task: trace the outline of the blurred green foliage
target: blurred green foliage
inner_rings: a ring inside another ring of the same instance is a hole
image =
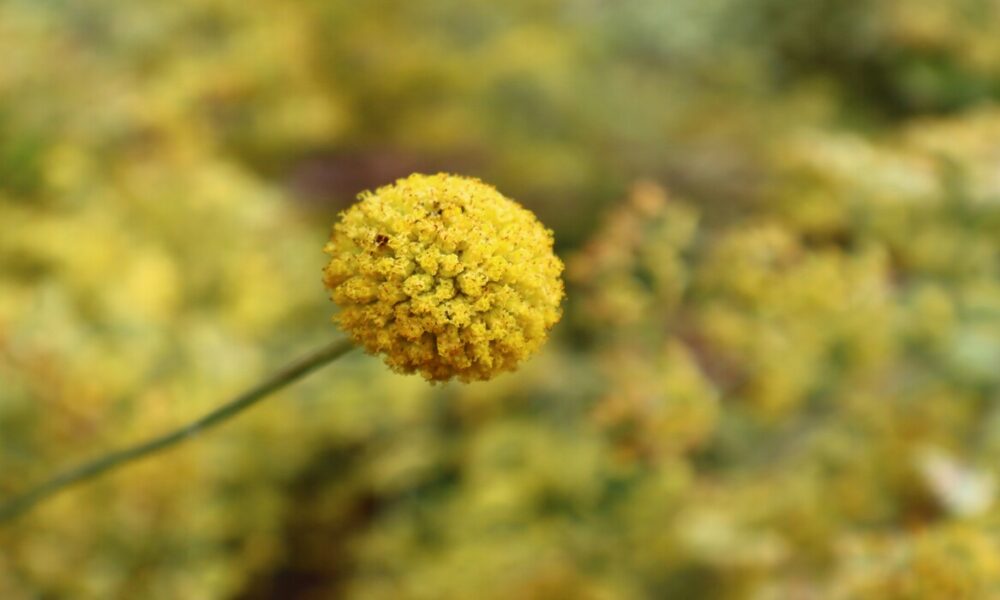
[[[0,598],[829,598],[918,599],[1000,597],[1000,510],[995,499],[1000,430],[1000,5],[991,0],[737,0],[287,1],[4,0],[0,13],[0,498],[13,494],[61,467],[186,422],[334,332],[319,276],[329,224],[358,191],[415,171],[447,170],[482,177],[535,210],[553,228],[569,267],[568,313],[544,352],[518,372],[487,384],[434,386],[390,373],[378,360],[354,355],[223,428],[176,450],[64,494],[0,532]]]

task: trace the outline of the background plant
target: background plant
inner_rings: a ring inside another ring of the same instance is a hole
[[[328,225],[358,192],[414,171],[446,170],[480,176],[541,215],[569,268],[566,315],[542,353],[516,373],[485,384],[430,386],[357,355],[203,440],[67,494],[0,532],[0,598],[471,598],[895,598],[991,598],[1000,582],[995,533],[1000,342],[999,8],[992,2],[642,0],[622,4],[571,0],[365,2],[182,0],[178,2],[9,0],[0,4],[0,428],[0,496],[6,497],[62,466],[186,422],[330,332],[320,273]]]

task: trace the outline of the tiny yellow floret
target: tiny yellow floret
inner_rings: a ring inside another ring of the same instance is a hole
[[[564,289],[561,277],[564,264],[553,254],[553,234],[529,211],[477,179],[444,174],[430,175],[415,174],[374,191],[359,194],[359,202],[343,212],[324,251],[332,257],[324,272],[324,281],[340,311],[333,319],[370,353],[383,355],[385,362],[397,372],[420,373],[431,382],[457,378],[463,381],[486,380],[511,369],[542,346],[551,327],[559,320]]]

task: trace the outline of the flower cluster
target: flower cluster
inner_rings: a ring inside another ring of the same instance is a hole
[[[533,214],[479,180],[443,174],[430,176],[415,174],[361,196],[359,202],[344,213],[324,251],[331,255],[324,279],[334,301],[342,308],[335,320],[371,353],[382,353],[388,365],[399,372],[419,372],[431,382],[457,377],[463,381],[485,380],[512,368],[543,345],[549,330],[561,316],[560,303],[563,296],[562,264],[552,251],[552,235]]]

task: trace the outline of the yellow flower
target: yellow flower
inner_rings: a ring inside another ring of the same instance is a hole
[[[358,196],[360,201],[343,213],[324,249],[332,258],[325,270],[324,281],[341,310],[334,320],[370,353],[381,353],[388,365],[399,372],[419,372],[431,382],[458,377],[461,381],[484,380],[514,368],[543,344],[550,329],[561,317],[563,263],[552,253],[553,235],[530,212],[477,179],[444,174],[430,175],[414,174],[395,183]]]

